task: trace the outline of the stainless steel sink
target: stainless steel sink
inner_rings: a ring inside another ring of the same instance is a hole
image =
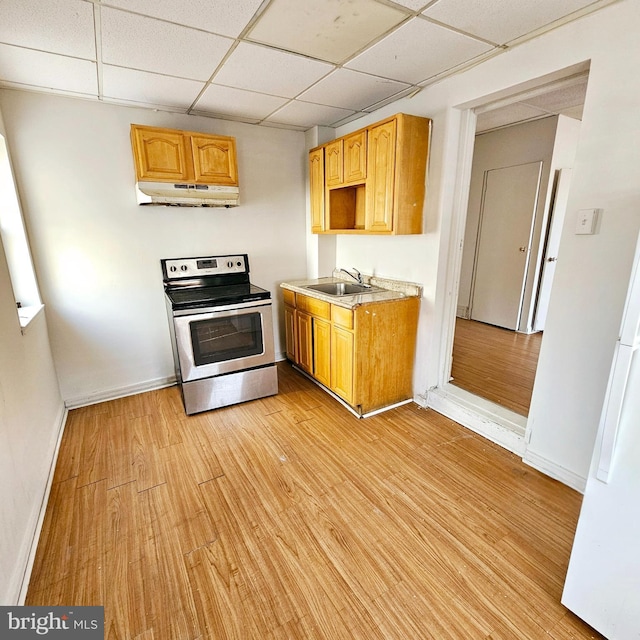
[[[379,288],[355,283],[345,282],[336,282],[332,283],[325,283],[313,285],[307,285],[305,288],[323,293],[328,295],[337,296],[351,295],[365,293],[372,293],[380,291],[382,290]]]

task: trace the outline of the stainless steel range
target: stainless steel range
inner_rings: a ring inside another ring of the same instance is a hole
[[[161,260],[163,278],[176,370],[176,377],[180,386],[186,413],[191,414],[276,394],[278,387],[275,361],[271,293],[252,284],[249,279],[249,263],[247,254],[233,255]]]

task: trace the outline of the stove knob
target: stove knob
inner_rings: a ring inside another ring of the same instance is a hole
[[[176,266],[172,266],[168,269],[172,272],[175,272],[177,270]]]
[[[239,260],[236,264],[237,267],[242,267],[242,262],[240,261]]]
[[[233,267],[233,263],[232,261],[228,261],[227,264],[228,268],[232,268]]]
[[[188,267],[185,265],[183,265],[180,267],[183,272],[187,271]]]

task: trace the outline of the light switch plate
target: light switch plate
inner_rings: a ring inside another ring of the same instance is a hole
[[[595,233],[597,223],[600,210],[598,209],[584,209],[580,211],[579,209],[576,221],[575,234],[588,235]]]

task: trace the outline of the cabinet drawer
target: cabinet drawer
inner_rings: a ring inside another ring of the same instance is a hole
[[[289,290],[285,289],[283,289],[283,295],[284,303],[293,307],[295,307],[295,293]]]
[[[332,315],[330,311],[331,307],[330,303],[314,298],[298,294],[296,296],[296,307],[300,310],[304,311],[314,316],[326,319],[330,319]]]
[[[353,312],[349,309],[332,305],[331,312],[331,319],[334,324],[341,326],[347,329],[353,329]]]

